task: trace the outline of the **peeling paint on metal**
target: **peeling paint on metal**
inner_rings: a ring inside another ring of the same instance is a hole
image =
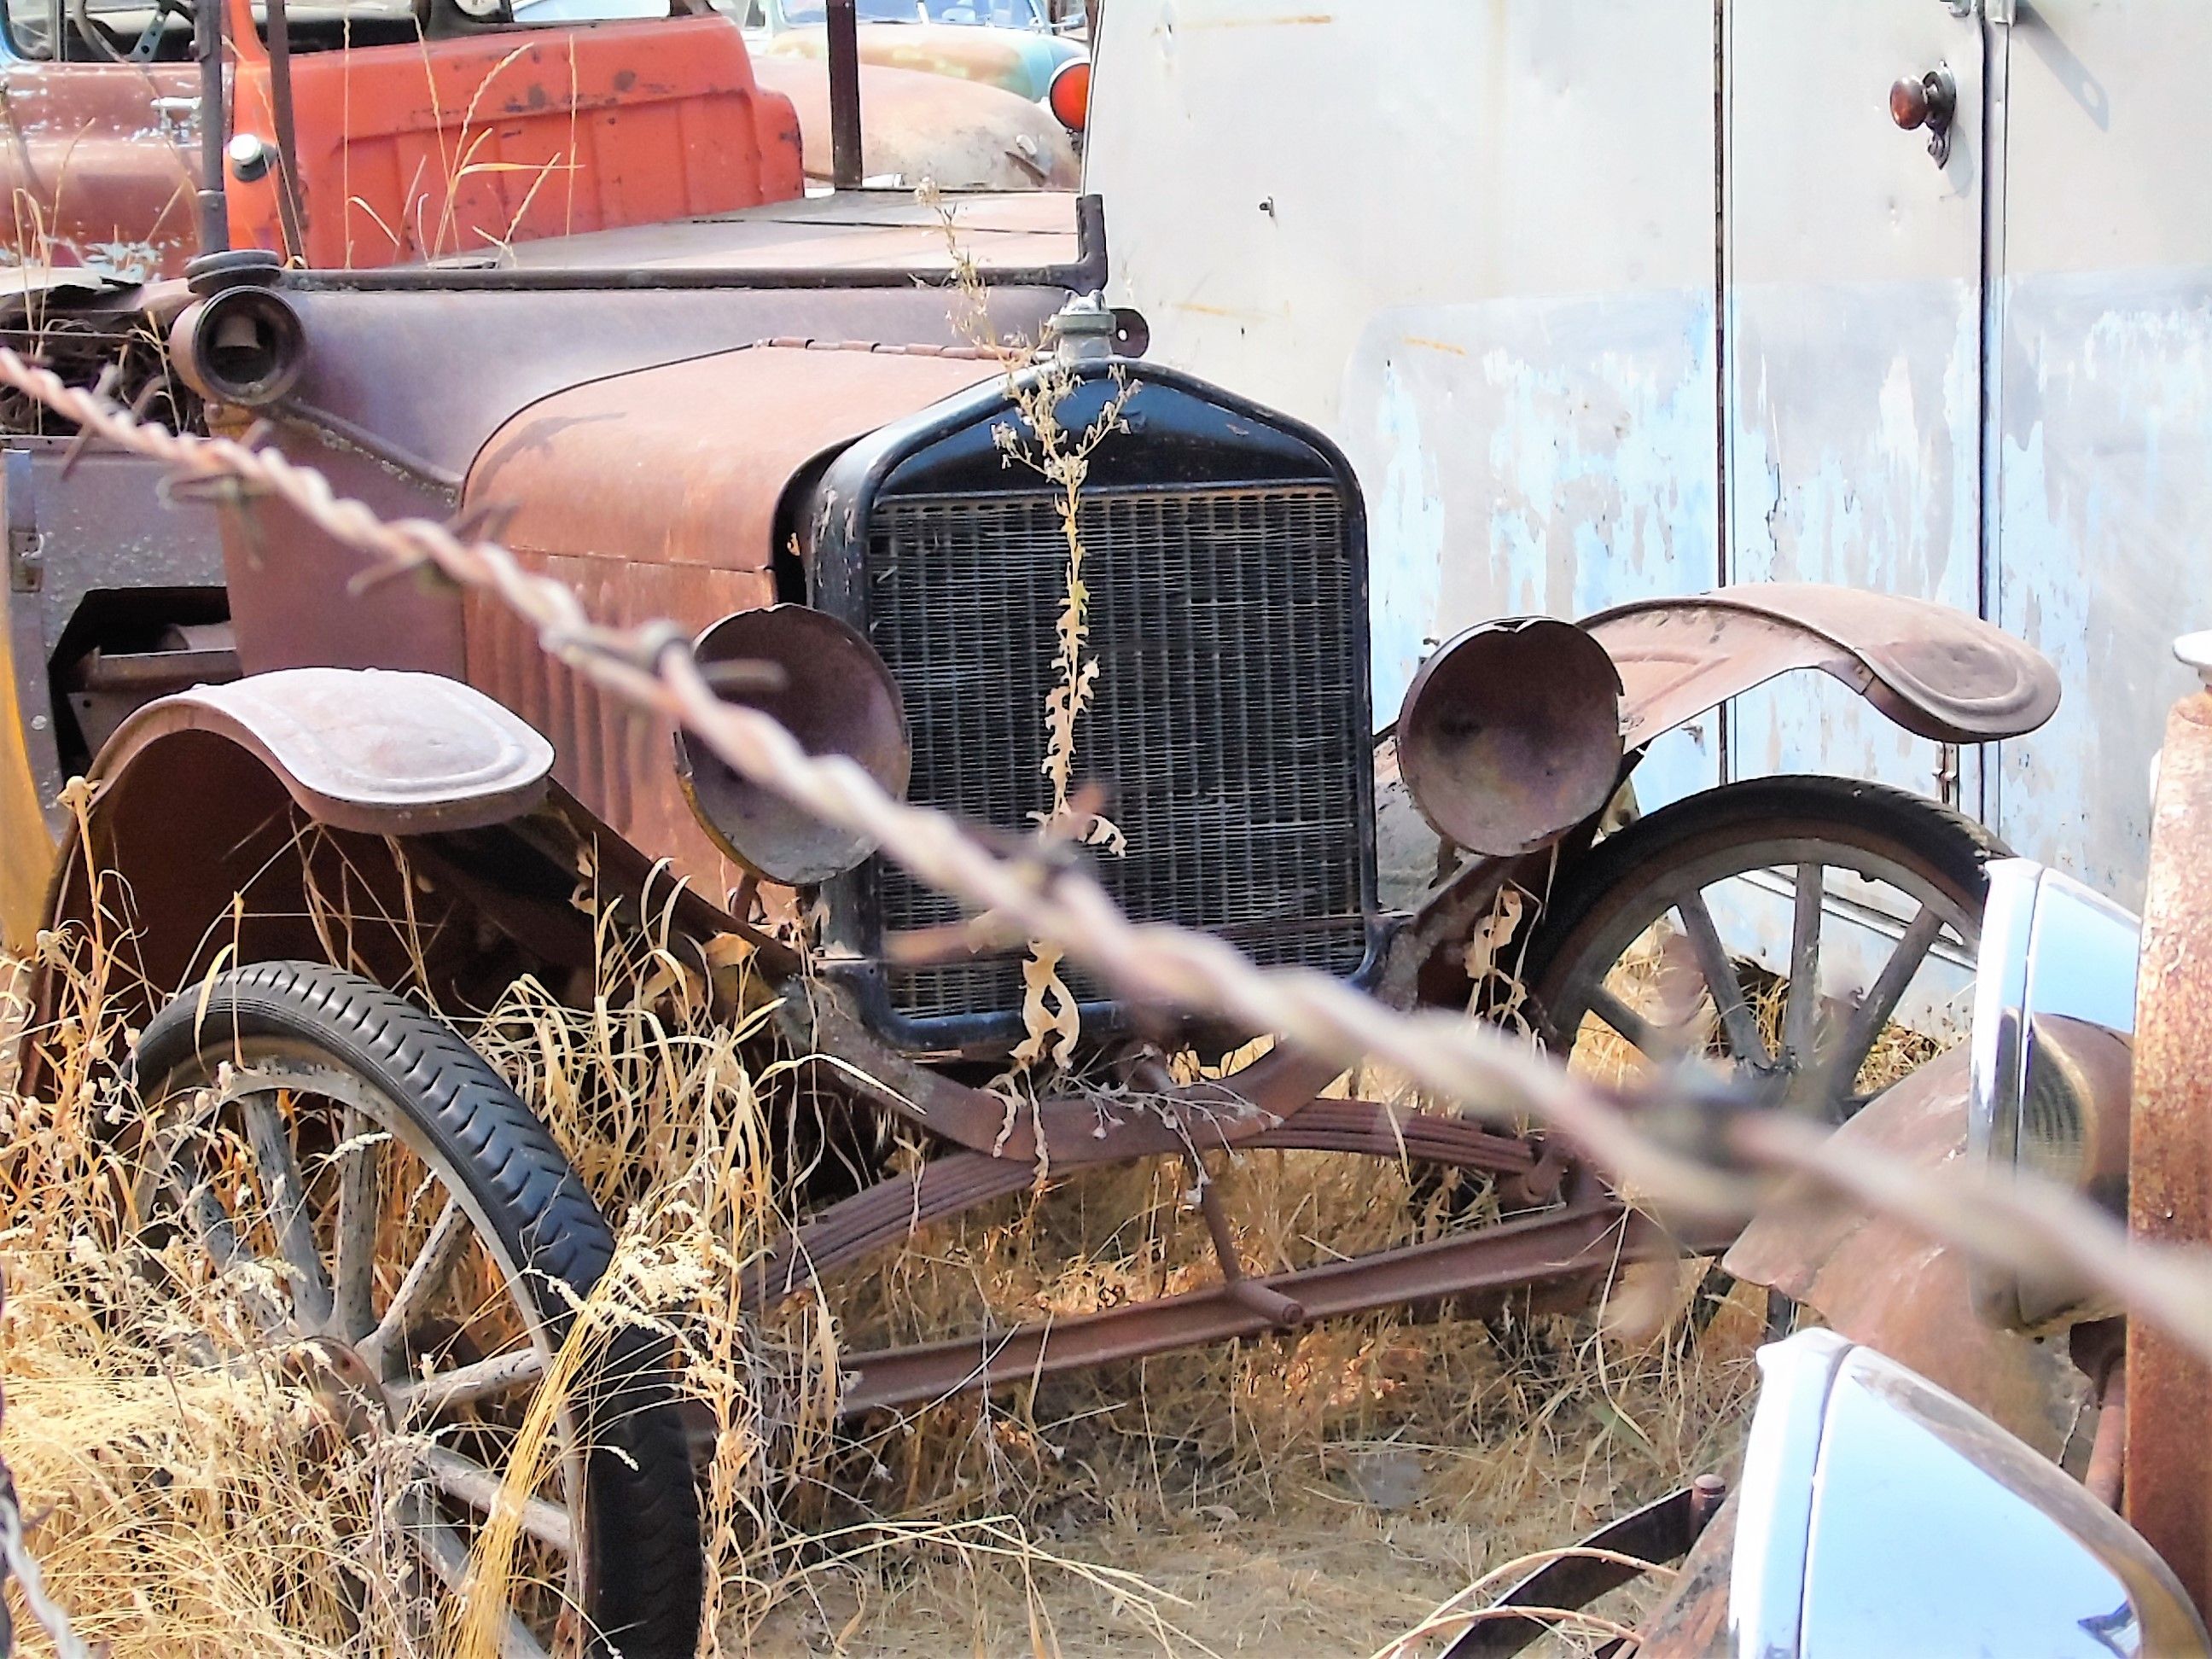
[[[1731,580],[1825,581],[1932,599],[1972,613],[1979,607],[1979,287],[1960,281],[1826,288],[1801,284],[1738,295],[1731,312],[1737,397],[1730,411]],[[1843,686],[1793,682],[1737,701],[1732,766],[1739,776],[1804,770],[1875,778],[1929,794],[1940,756],[1936,745],[1904,733]]]
[[[1376,708],[1393,708],[1422,652],[1462,629],[1504,614],[1583,615],[1626,599],[1696,590],[1716,580],[1715,376],[1711,298],[1695,293],[1410,308],[1379,314],[1354,348],[1341,400],[1344,439],[1370,494]],[[1658,801],[1713,780],[1711,757],[1698,752],[1702,732],[1680,738],[1651,763],[1643,787]]]
[[[2205,555],[2212,512],[2212,270],[2128,276],[2115,273],[2025,278],[2009,290],[1998,619],[2058,663],[2068,699],[2049,728],[2003,749],[2002,830],[2015,845],[2130,902],[2139,892],[2148,854],[2150,759],[2160,737],[2159,711],[2190,688],[2192,677],[2171,657],[2172,637],[2212,619],[2212,562]]]
[[[1420,408],[1393,365],[1386,363],[1375,413],[1376,427],[1371,453],[1381,459],[1380,489],[1370,491],[1370,544],[1374,704],[1379,717],[1397,706],[1415,670],[1434,645],[1432,598],[1441,582],[1445,553],[1445,519],[1434,462],[1422,443]]]

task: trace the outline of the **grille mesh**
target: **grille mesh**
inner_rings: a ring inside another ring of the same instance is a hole
[[[1364,590],[1347,547],[1341,497],[1328,487],[1273,486],[1194,490],[1089,489],[1080,505],[1093,653],[1100,666],[1092,702],[1079,726],[1075,779],[1104,783],[1129,851],[1095,860],[1102,884],[1135,920],[1167,920],[1225,934],[1261,961],[1352,973],[1364,956],[1359,776],[1370,762],[1363,708]],[[872,641],[901,684],[914,733],[913,798],[997,826],[1027,830],[1048,801],[1041,766],[1066,552],[1055,500],[1044,495],[887,498],[872,515],[866,575]],[[1018,1008],[1019,958],[893,970],[892,1002],[909,1018]],[[885,866],[878,889],[886,929],[927,927],[957,920],[958,906]],[[1086,1000],[1097,992],[1071,977]]]

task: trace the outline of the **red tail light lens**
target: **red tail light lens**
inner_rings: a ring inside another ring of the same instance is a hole
[[[1081,133],[1086,126],[1091,65],[1087,58],[1075,58],[1063,64],[1055,73],[1048,88],[1047,102],[1054,115],[1073,133]]]

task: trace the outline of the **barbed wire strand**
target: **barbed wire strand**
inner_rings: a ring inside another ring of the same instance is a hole
[[[567,584],[527,569],[507,547],[419,518],[388,521],[280,452],[232,439],[176,434],[0,346],[0,381],[55,411],[92,439],[161,463],[179,478],[231,485],[248,508],[255,497],[275,497],[327,536],[397,570],[431,568],[459,585],[489,593],[532,626],[549,654],[630,703],[682,724],[742,775],[827,822],[861,835],[921,880],[1061,949],[1124,995],[1270,1032],[1345,1066],[1381,1060],[1431,1092],[1498,1121],[1528,1120],[1562,1137],[1641,1204],[1675,1216],[1741,1217],[1770,1185],[1747,1176],[1791,1175],[1830,1195],[1886,1215],[1977,1260],[2034,1272],[2069,1271],[2212,1361],[2212,1255],[2136,1240],[2071,1189],[2033,1176],[1905,1168],[1774,1113],[1733,1109],[1722,1098],[1685,1108],[1681,1074],[1620,1091],[1601,1090],[1510,1034],[1445,1010],[1401,1012],[1311,969],[1261,968],[1224,940],[1165,923],[1133,923],[1084,871],[989,848],[945,812],[894,799],[849,758],[808,755],[786,729],[762,710],[721,701],[702,674],[686,632],[667,619],[619,629],[595,622]]]

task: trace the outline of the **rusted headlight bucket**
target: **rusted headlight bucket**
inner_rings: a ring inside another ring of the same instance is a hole
[[[2064,876],[2027,860],[2003,860],[1990,865],[1990,890],[1978,954],[1970,1060],[1970,1155],[1996,1172],[2027,1171],[2084,1193],[2116,1214],[2125,1213],[2134,1005],[2141,924],[2135,916]],[[1984,1265],[1975,1269],[1976,1305],[1984,1318],[2003,1328],[2033,1330],[2104,1314],[2081,1285]]]
[[[1541,847],[1603,808],[1618,785],[1623,757],[1620,674],[1602,646],[1582,628],[1551,618],[1520,618],[1488,623],[1455,637],[1423,663],[1408,690],[1396,726],[1400,774],[1421,813],[1438,833],[1460,848],[1489,856],[1514,856]]]
[[[887,666],[860,634],[835,617],[800,605],[781,605],[726,617],[701,634],[695,647],[702,665],[757,664],[776,672],[781,683],[770,689],[723,690],[724,700],[763,710],[782,723],[811,756],[842,755],[859,763],[888,793],[902,797],[909,777],[911,747],[901,694]],[[693,810],[719,846],[745,867],[769,879],[796,886],[818,884],[854,868],[874,850],[872,842],[840,827],[829,825],[737,774],[689,732],[679,732],[677,740],[678,774]]]
[[[270,404],[283,397],[297,380],[305,358],[306,334],[297,313],[281,295],[260,285],[227,288],[187,308],[178,319],[170,336],[173,358],[186,383],[211,401],[252,407]]]

